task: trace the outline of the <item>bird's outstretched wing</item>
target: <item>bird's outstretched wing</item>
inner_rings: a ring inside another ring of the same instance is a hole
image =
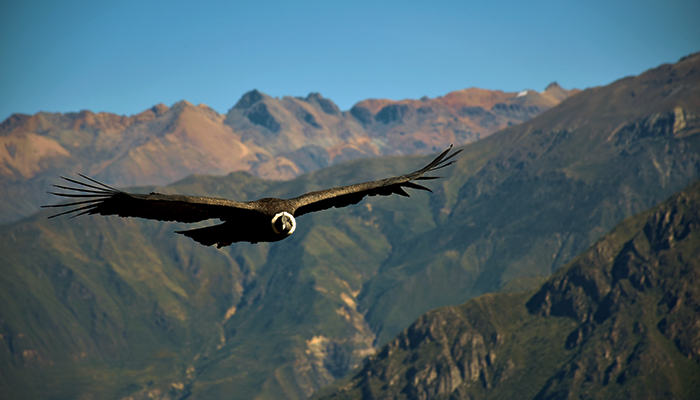
[[[48,192],[54,195],[73,199],[78,201],[66,203],[42,206],[42,208],[67,207],[73,207],[68,210],[48,217],[52,218],[67,214],[74,213],[71,218],[85,214],[114,215],[122,217],[134,217],[165,221],[174,221],[186,223],[196,222],[214,218],[225,220],[247,220],[261,216],[254,203],[240,202],[219,198],[178,195],[171,195],[155,193],[147,194],[133,194],[116,189],[83,175],[79,174],[85,181],[80,181],[64,177],[60,177],[76,186],[53,185],[67,192]]]
[[[452,149],[452,145],[425,167],[417,171],[400,176],[385,179],[346,186],[311,192],[289,200],[296,205],[295,216],[301,215],[334,207],[339,208],[358,203],[366,196],[373,196],[378,195],[387,196],[394,194],[410,197],[403,188],[410,188],[431,191],[427,188],[411,181],[436,179],[440,177],[427,177],[422,175],[451,165],[455,161],[449,161],[463,150],[461,149],[449,154]]]

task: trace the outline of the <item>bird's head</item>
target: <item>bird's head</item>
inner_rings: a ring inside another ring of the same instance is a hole
[[[290,213],[286,212],[280,212],[275,215],[272,220],[272,227],[273,231],[277,234],[291,235],[294,231],[296,227],[296,223],[294,217]]]

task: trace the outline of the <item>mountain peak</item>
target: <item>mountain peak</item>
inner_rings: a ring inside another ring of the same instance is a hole
[[[341,113],[339,107],[332,101],[323,97],[320,93],[316,92],[310,92],[305,99],[308,103],[316,104],[327,114],[334,115],[338,115]]]
[[[557,89],[562,89],[560,85],[555,81],[552,82],[546,86],[545,91]]]
[[[556,101],[556,102],[560,102],[574,94],[578,93],[581,90],[577,89],[573,89],[569,90],[563,88],[555,81],[554,81],[547,85],[545,89],[542,93],[545,97],[550,97]]]
[[[306,96],[305,100],[308,101],[316,101],[320,99],[324,99],[324,98],[320,93],[316,92],[311,92]]]
[[[0,124],[0,136],[11,133],[11,131],[25,123],[33,117],[26,114],[16,113],[13,114]]]
[[[188,101],[186,100],[180,100],[172,105],[171,108],[172,109],[187,107],[194,107],[194,105]]]
[[[162,103],[158,103],[149,109],[157,116],[159,116],[165,114],[169,109],[169,107]]]
[[[234,106],[233,108],[235,109],[248,108],[254,104],[262,100],[267,96],[260,92],[256,89],[254,89],[244,94]]]

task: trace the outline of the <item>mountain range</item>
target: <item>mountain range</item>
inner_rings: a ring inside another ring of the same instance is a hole
[[[354,158],[384,155],[428,154],[452,144],[465,144],[479,139],[507,126],[522,122],[552,107],[579,90],[564,90],[554,82],[541,93],[532,90],[510,93],[472,88],[458,91],[433,99],[395,101],[387,100],[368,100],[358,103],[349,111],[341,112],[333,102],[317,93],[311,93],[305,98],[293,97],[273,98],[255,90],[246,93],[225,116],[202,104],[195,106],[183,100],[169,107],[160,104],[133,116],[121,116],[105,112],[41,113],[32,116],[15,114],[0,124],[0,223],[11,222],[36,212],[37,207],[49,200],[44,190],[56,176],[85,173],[111,185],[164,185],[194,174],[224,175],[234,171],[246,171],[265,179],[289,179],[311,171]]]
[[[695,399],[700,389],[700,183],[696,183],[655,208],[625,220],[544,283],[538,291],[485,295],[461,305],[437,309],[422,316],[373,356],[351,377],[322,390],[313,399],[542,399]]]
[[[602,299],[634,279],[607,264],[586,263],[586,274],[614,274],[596,281],[598,297],[588,294],[587,279],[566,280],[581,254],[624,219],[647,210],[700,178],[700,54],[693,55],[602,87],[586,89],[533,118],[465,146],[456,163],[441,174],[445,179],[428,182],[433,194],[417,193],[410,198],[371,198],[351,208],[315,213],[299,218],[297,231],[289,238],[276,244],[238,245],[222,250],[209,249],[171,232],[185,225],[98,217],[47,220],[44,212],[0,227],[0,396],[19,398],[217,398],[304,399],[359,367],[337,386],[318,394],[356,397],[357,393],[412,398],[439,395],[484,398],[513,390],[510,382],[531,382],[530,397],[580,392],[581,366],[612,365],[613,361],[583,348],[597,349],[599,337],[617,320],[634,328],[638,314],[616,314],[603,318]],[[405,173],[425,164],[431,156],[358,158],[283,181],[266,180],[242,171],[222,176],[193,175],[157,191],[226,197],[243,201],[266,196],[291,197],[312,190]],[[675,317],[661,309],[639,324],[650,336],[631,343],[652,349],[652,357],[636,363],[626,347],[609,349],[619,359],[609,379],[620,380],[624,370],[634,382],[634,367],[667,357],[690,375],[663,374],[670,382],[693,383],[694,371],[681,355],[695,350],[693,331],[683,331],[691,308],[682,305]],[[451,387],[436,390],[434,375],[446,382],[447,355],[434,367],[437,353],[422,353],[425,335],[417,333],[415,352],[399,362],[408,369],[396,371],[400,392],[383,380],[365,379],[396,360],[385,354],[415,321],[432,321],[434,314],[455,324],[453,332],[435,333],[464,354],[450,353],[451,360],[469,360],[470,373],[450,371]],[[644,304],[683,284],[684,274],[660,282]],[[520,347],[509,335],[520,330],[533,345],[516,354],[502,346]],[[631,228],[608,248],[612,256],[638,232]],[[539,363],[548,368],[538,381],[521,371]],[[655,251],[646,251],[641,237],[636,251],[647,261],[660,257]],[[457,305],[482,294],[476,301],[420,316],[434,308]],[[684,222],[669,217],[683,238]],[[526,363],[529,354],[541,354],[541,362]],[[368,124],[384,124],[379,111]],[[156,189],[149,186],[129,190],[146,192]],[[454,343],[451,333],[467,334]],[[544,352],[535,343],[553,344]],[[583,358],[572,358],[578,348]]]

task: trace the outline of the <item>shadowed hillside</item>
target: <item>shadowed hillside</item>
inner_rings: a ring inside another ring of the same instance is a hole
[[[374,336],[357,309],[355,299],[364,281],[374,275],[381,260],[386,258],[391,247],[375,222],[344,213],[322,213],[301,217],[295,235],[278,244],[241,244],[222,250],[205,247],[173,233],[183,225],[113,218],[44,219],[49,213],[43,213],[0,229],[0,326],[3,340],[0,344],[0,392],[19,398],[35,398],[51,394],[58,398],[73,398],[79,395],[113,398],[130,395],[176,398],[192,393],[203,398],[219,398],[224,393],[239,393],[242,398],[306,398],[315,390],[342,376],[373,351]],[[244,172],[222,177],[192,177],[158,191],[201,194],[244,199],[265,195],[291,197],[304,189],[330,183],[322,177],[306,176],[287,183],[260,180]],[[357,173],[370,179],[416,168],[426,160],[410,158],[389,160],[375,159],[337,167],[335,180],[348,180]],[[427,210],[427,194],[406,203],[408,207]]]
[[[460,303],[479,294],[500,290],[505,284],[516,288],[524,281],[547,276],[585,249],[624,218],[649,208],[700,177],[700,54],[694,54],[673,65],[663,65],[635,77],[625,78],[604,87],[586,90],[535,118],[466,147],[450,177],[430,200],[436,227],[394,248],[389,259],[383,263],[377,275],[363,287],[359,302],[381,345],[387,341],[422,313],[439,306]]]
[[[700,182],[653,209],[628,219],[559,271],[535,292],[484,295],[462,305],[437,309],[422,316],[366,362],[353,376],[321,391],[314,399],[499,399],[508,398],[531,399],[647,399],[656,398],[695,399],[700,388],[700,204]]]

